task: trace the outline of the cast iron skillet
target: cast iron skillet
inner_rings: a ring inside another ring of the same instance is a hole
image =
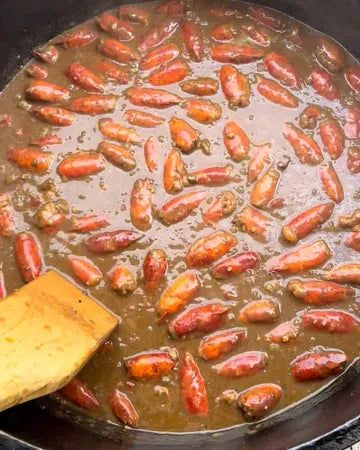
[[[341,449],[360,439],[360,418],[356,400],[360,394],[360,382],[357,378],[360,371],[360,359],[356,359],[340,377],[330,383],[318,394],[280,413],[275,414],[255,424],[243,424],[220,432],[174,433],[159,433],[126,429],[110,423],[96,421],[54,397],[48,397],[39,404],[32,403],[18,407],[0,415],[0,448],[18,449],[29,448],[33,445],[53,450],[66,449],[112,450],[122,448],[159,448],[159,444],[174,449],[184,446],[188,448],[218,448],[226,443],[226,448],[231,450],[245,445],[247,449],[281,450],[300,445],[303,449],[308,448]],[[119,6],[120,1],[110,0],[24,0],[0,0],[0,91],[23,64],[28,61],[33,47],[48,40],[72,26],[92,17],[100,11]],[[274,7],[334,37],[359,59],[357,32],[360,24],[360,0],[315,0],[274,0],[256,2]],[[51,416],[44,411],[51,411],[59,417],[72,420],[73,425]],[[87,429],[80,428],[75,424],[80,424]],[[90,431],[94,431],[102,437],[96,436]]]

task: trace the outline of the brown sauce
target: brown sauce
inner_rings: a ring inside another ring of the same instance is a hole
[[[289,406],[321,388],[329,379],[300,382],[290,375],[290,363],[298,356],[318,346],[345,351],[349,364],[359,353],[359,327],[350,333],[340,334],[301,328],[299,335],[288,343],[275,344],[265,341],[264,335],[281,323],[292,319],[305,309],[334,308],[360,316],[359,293],[354,284],[355,295],[345,301],[324,306],[310,306],[295,298],[285,287],[292,278],[321,280],[331,268],[347,263],[359,263],[359,253],[343,244],[352,231],[338,227],[338,218],[359,208],[360,190],[359,173],[350,173],[347,164],[349,147],[360,146],[360,121],[357,137],[346,138],[342,155],[332,162],[344,188],[344,200],[335,206],[330,218],[295,245],[286,244],[281,237],[281,228],[291,218],[315,205],[330,202],[321,184],[318,165],[302,164],[283,135],[284,124],[290,122],[300,128],[299,116],[308,104],[318,105],[323,112],[314,130],[303,129],[304,133],[311,134],[319,145],[325,162],[331,161],[319,136],[319,123],[334,116],[344,128],[347,107],[359,105],[359,94],[345,80],[344,71],[355,64],[354,59],[344,52],[344,67],[332,75],[340,94],[338,100],[328,100],[315,93],[309,81],[311,71],[320,68],[314,55],[320,37],[317,33],[289,18],[275,13],[286,29],[278,32],[263,26],[271,41],[264,53],[277,52],[288,57],[303,81],[301,89],[295,90],[285,86],[299,100],[297,108],[289,108],[274,104],[259,94],[256,88],[258,74],[278,82],[265,70],[262,58],[247,64],[233,64],[250,80],[251,94],[248,107],[230,108],[220,85],[216,94],[205,97],[222,107],[221,119],[210,125],[199,123],[186,116],[186,110],[178,105],[165,109],[144,108],[132,105],[124,96],[124,91],[132,85],[157,88],[146,83],[147,72],[139,71],[137,61],[123,66],[129,73],[131,80],[126,86],[107,80],[104,93],[119,95],[114,113],[99,115],[76,115],[73,125],[61,128],[46,124],[19,107],[31,79],[23,68],[0,95],[0,116],[7,113],[12,119],[12,126],[0,128],[0,193],[7,193],[16,216],[16,232],[31,231],[40,241],[45,267],[53,267],[73,279],[68,259],[69,255],[87,256],[105,275],[97,286],[89,288],[80,283],[82,288],[109,308],[121,318],[121,323],[110,339],[113,344],[99,351],[79,375],[98,399],[100,406],[89,414],[104,419],[115,420],[106,398],[116,388],[127,394],[139,416],[138,426],[146,429],[168,431],[192,431],[228,427],[246,421],[238,407],[218,398],[225,390],[234,390],[239,393],[252,386],[262,383],[275,383],[282,387],[283,394],[273,411]],[[140,232],[144,237],[123,250],[107,254],[94,254],[83,244],[91,234],[73,233],[70,225],[71,217],[92,214],[105,215],[110,225],[94,233],[116,230],[135,230],[129,214],[130,196],[133,185],[138,179],[152,179],[155,190],[153,203],[158,209],[174,196],[163,191],[163,170],[165,158],[173,147],[168,122],[173,116],[185,120],[211,143],[211,155],[198,150],[181,155],[189,173],[202,168],[233,164],[236,180],[222,187],[185,187],[182,193],[205,188],[208,198],[186,219],[167,227],[155,218],[149,230]],[[187,269],[185,256],[192,243],[217,230],[226,230],[236,236],[238,242],[223,259],[238,252],[256,251],[262,260],[258,266],[232,278],[215,280],[209,267],[195,268],[202,285],[191,306],[203,301],[217,300],[229,308],[226,319],[215,331],[237,327],[247,327],[247,339],[213,361],[206,361],[198,356],[199,341],[207,333],[192,333],[176,340],[168,334],[168,325],[177,315],[172,315],[159,324],[156,305],[166,286]],[[63,181],[56,171],[62,158],[78,150],[95,151],[103,138],[98,128],[99,118],[106,117],[131,128],[123,116],[125,109],[137,109],[161,116],[165,122],[153,128],[134,127],[142,139],[140,146],[131,146],[137,163],[136,168],[127,172],[106,161],[104,171],[82,179]],[[205,416],[191,415],[184,408],[179,387],[179,363],[168,374],[158,379],[140,381],[129,379],[123,359],[135,354],[165,347],[175,348],[180,356],[189,351],[193,356],[205,382],[210,412]],[[264,213],[271,222],[269,236],[266,242],[239,230],[233,223],[234,217],[248,203],[254,184],[247,181],[248,162],[259,145],[269,143],[271,165],[282,174],[274,198],[284,200],[284,206],[279,209],[266,207]],[[211,30],[230,19],[236,31],[230,44],[245,44],[261,50],[240,31],[243,25],[259,26],[257,21],[246,15],[249,5],[241,2],[228,3],[239,12],[224,19],[212,16],[207,2],[195,2],[186,15],[197,22],[203,34],[205,54],[201,62],[191,61],[185,49],[180,28],[164,43],[177,43],[191,73],[184,80],[207,76],[219,80],[218,72],[223,64],[212,60],[209,49],[220,43],[212,39]],[[319,239],[325,240],[331,251],[332,257],[318,268],[293,275],[276,275],[265,271],[265,264],[271,257]],[[65,49],[58,45],[60,56],[55,64],[42,64],[48,71],[47,81],[69,89],[72,99],[89,94],[73,84],[64,73],[71,63],[78,62],[96,72],[97,63],[108,59],[98,51],[97,39],[85,47]],[[41,175],[20,169],[6,158],[11,147],[27,147],[31,141],[49,133],[56,133],[63,143],[45,147],[54,156],[49,170]],[[245,377],[221,377],[211,367],[245,351],[264,351],[269,355],[266,369]],[[71,208],[59,230],[49,234],[34,225],[33,215],[45,201],[65,199]],[[164,249],[168,259],[168,270],[159,288],[150,294],[144,290],[142,266],[146,253],[152,249]],[[280,304],[280,316],[272,323],[242,323],[237,319],[240,311],[249,301],[271,298]],[[246,133],[251,143],[249,156],[240,162],[232,162],[223,143],[223,128],[228,121],[235,121]],[[234,213],[212,225],[202,225],[201,212],[216,195],[224,191],[234,192],[238,204]],[[14,235],[0,238],[0,259],[8,293],[20,287],[23,283],[14,256]],[[131,294],[123,297],[111,288],[106,274],[118,264],[123,264],[137,276],[137,289]],[[143,32],[172,16],[153,13],[154,3],[138,4],[151,14],[149,26],[133,23],[135,39],[123,43],[136,50]],[[158,169],[150,173],[145,163],[143,145],[151,135],[159,139]],[[186,98],[190,97],[176,82],[159,88]],[[303,40],[299,47],[289,45],[289,37],[298,27]],[[86,24],[103,38],[109,37],[91,20]],[[56,189],[53,194],[43,188],[47,180],[53,180]],[[291,159],[284,171],[277,169],[287,158]]]

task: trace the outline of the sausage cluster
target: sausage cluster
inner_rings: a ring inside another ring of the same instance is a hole
[[[325,36],[308,33],[285,17],[261,7],[240,5],[238,9],[214,6],[210,11],[210,24],[204,26],[186,0],[166,0],[153,7],[121,6],[117,12],[106,12],[95,18],[95,25],[77,28],[34,50],[35,60],[24,69],[30,80],[19,107],[52,130],[36,139],[30,138],[27,146],[8,148],[7,160],[21,171],[35,177],[44,175],[55,167],[56,180],[31,219],[36,231],[23,230],[9,193],[0,193],[0,235],[13,245],[15,260],[24,282],[30,282],[46,270],[46,256],[42,250],[38,233],[55,235],[66,226],[72,232],[82,235],[86,255],[70,254],[67,263],[76,281],[90,289],[101,283],[105,275],[90,257],[112,255],[126,249],[136,251],[136,246],[149,238],[155,221],[161,222],[171,234],[171,227],[196,214],[205,233],[190,244],[183,259],[187,269],[173,277],[168,249],[152,247],[141,262],[141,278],[124,264],[117,263],[105,276],[108,288],[125,297],[141,287],[148,296],[157,295],[155,327],[165,327],[174,342],[201,335],[197,354],[169,349],[146,349],[123,360],[127,376],[132,381],[158,379],[176,372],[184,410],[190,415],[205,416],[211,413],[207,393],[207,379],[201,375],[198,361],[206,362],[217,376],[231,380],[235,377],[251,377],[266,370],[271,363],[268,352],[256,350],[241,351],[241,345],[248,340],[248,329],[256,323],[274,324],[272,329],[260,337],[264,342],[277,346],[288,346],[300,339],[303,332],[349,334],[350,339],[359,327],[359,318],[353,313],[340,308],[341,303],[355,297],[360,281],[360,262],[336,263],[337,250],[321,238],[311,237],[314,232],[332,221],[335,230],[348,231],[340,247],[350,255],[360,251],[360,209],[343,212],[339,208],[349,194],[338,171],[338,161],[345,157],[347,174],[359,188],[360,161],[360,70],[337,43]],[[141,151],[148,175],[137,179],[130,187],[130,203],[126,212],[131,228],[105,230],[112,225],[108,217],[100,213],[75,215],[66,201],[49,194],[58,184],[73,180],[85,181],[112,167],[123,177],[137,169]],[[262,269],[281,282],[289,276],[284,289],[305,306],[295,317],[281,321],[282,307],[276,295],[254,300],[235,310],[239,326],[227,327],[228,315],[234,311],[234,303],[225,299],[198,299],[204,282],[204,267],[219,285]],[[289,164],[297,164],[301,170],[315,169],[314,186],[325,194],[327,200],[302,209],[300,205],[295,214],[281,217],[280,241],[287,249],[272,255],[241,247],[241,232],[266,246],[278,215],[286,205],[287,199],[278,194]],[[236,113],[248,107],[257,95],[263,104],[300,112],[281,126],[286,151],[285,159],[275,162],[272,143],[255,143]],[[314,346],[291,362],[288,372],[296,381],[320,380],[340,373],[349,361],[343,350]],[[251,384],[249,380],[249,388],[235,394],[235,402],[247,421],[259,420],[279,406],[286,393],[278,383]],[[97,131],[102,137],[96,150],[76,150],[59,159],[51,149],[62,143],[59,127],[73,127],[79,115],[98,116]],[[131,427],[139,426],[141,415],[129,394],[119,387],[109,393],[108,402],[114,416]],[[60,390],[60,394],[83,409],[99,408],[99,401],[83,382],[76,378]],[[71,87],[58,86],[48,79],[48,67],[56,63],[67,49],[78,49],[77,58],[64,70]],[[223,151],[229,161],[220,166],[212,164],[213,144],[206,134],[207,127],[217,130]],[[103,60],[91,69],[79,56],[83,47],[94,43]],[[193,78],[193,68],[207,60],[217,65],[216,73]],[[186,157],[194,152],[200,152],[210,162],[202,168],[189,167]],[[312,53],[299,71],[296,52],[313,47]],[[242,178],[246,178],[250,195],[240,195],[233,187]],[[170,136],[174,147],[163,149],[158,129]],[[122,98],[108,91],[109,82],[123,87]],[[163,204],[155,204],[155,192],[161,189],[169,199]],[[0,118],[0,127],[13,127],[12,117],[5,115]],[[6,296],[5,277],[0,269],[0,299]],[[307,272],[322,268],[330,261],[331,265],[318,276],[308,278]],[[232,229],[221,229],[221,222],[231,216]],[[303,104],[302,92],[308,92],[314,103]],[[142,133],[143,128],[153,129],[153,135],[144,140]],[[246,66],[256,61],[257,73],[249,73]],[[222,93],[224,104],[213,101],[212,96]],[[174,111],[166,122],[162,109]],[[155,175],[161,173],[162,186],[155,182]],[[283,52],[274,44],[283,41]],[[341,76],[346,89],[337,83]],[[208,190],[216,188],[216,193],[211,197]],[[160,165],[162,151],[165,155],[164,164]],[[162,19],[153,24],[154,16]],[[134,81],[134,73],[142,76]]]

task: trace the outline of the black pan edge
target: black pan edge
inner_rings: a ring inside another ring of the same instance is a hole
[[[0,448],[8,450],[42,450],[40,447],[34,446],[16,437],[2,431],[0,431],[0,443],[1,447]]]
[[[119,6],[119,2],[115,0],[51,0],[37,0],[31,3],[24,0],[2,0],[0,6],[0,68],[0,88],[4,86],[29,59],[31,49],[38,44],[44,42],[72,26],[85,20],[100,11]],[[357,34],[360,22],[360,0],[347,0],[345,9],[342,0],[323,1],[299,0],[289,1],[285,0],[269,1],[264,0],[256,3],[274,7],[336,38],[358,58],[360,54],[358,39],[350,39],[351,30]],[[302,409],[302,404],[291,407],[286,418],[280,418],[281,412],[261,421],[257,424],[248,426],[248,430],[254,430],[261,434],[261,430],[267,427],[276,425],[285,420],[289,421],[300,414],[314,407],[347,384],[353,377],[359,373],[359,361],[352,363],[342,375],[322,389],[320,394],[314,400],[308,399],[306,409]],[[327,434],[294,448],[303,450],[312,448],[341,449],[360,439],[360,415],[348,421]],[[25,442],[17,438],[9,445],[8,440],[12,438],[12,434],[0,432],[0,448],[13,449],[22,449]],[[211,441],[221,439],[222,433],[206,432],[210,435]],[[129,435],[133,440],[133,430],[125,430],[123,438]],[[280,449],[282,444],[278,441],[277,446],[268,448]],[[192,432],[189,443],[194,444]],[[176,433],[177,446],[180,435]],[[52,397],[43,401],[55,401]],[[171,444],[171,440],[167,439],[166,445]],[[2,414],[0,420],[0,428],[2,424]],[[56,399],[57,409],[60,405]],[[42,448],[32,446],[27,448]],[[11,11],[17,12],[12,16]],[[120,3],[133,3],[128,1]],[[95,429],[94,425],[89,428]],[[168,432],[167,437],[172,435]],[[65,410],[69,408],[65,405]]]
[[[134,3],[138,0],[54,0],[50,2],[46,0],[0,0],[0,92],[16,74],[31,58],[31,52],[33,48],[44,43],[73,26],[93,17],[100,12],[128,3]],[[303,22],[317,30],[330,35],[344,45],[350,53],[359,59],[360,55],[357,32],[360,24],[360,0],[347,0],[345,9],[343,0],[283,0],[253,0],[253,3],[258,3],[278,10]]]
[[[356,443],[360,441],[360,415],[355,418],[336,428],[330,432],[306,443],[300,445],[289,450],[310,450],[314,449],[323,450],[335,450],[344,449],[351,446]]]
[[[223,444],[245,436],[255,434],[286,421],[297,418],[327,399],[345,386],[360,373],[360,356],[351,362],[344,372],[332,380],[316,392],[296,403],[265,418],[258,422],[242,424],[223,429],[193,432],[160,432],[141,429],[133,429],[115,422],[97,420],[91,417],[85,412],[79,408],[75,408],[71,403],[55,394],[38,400],[41,406],[56,416],[74,423],[100,435],[118,442],[135,443],[145,445],[179,445],[180,441],[182,446],[196,445]]]

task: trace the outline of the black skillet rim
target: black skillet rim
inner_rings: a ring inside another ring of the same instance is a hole
[[[20,66],[27,62],[30,54],[29,50],[34,46],[34,42],[45,41],[62,31],[86,19],[88,14],[85,7],[81,14],[85,17],[78,18],[70,17],[63,17],[57,16],[56,21],[41,29],[41,33],[36,36],[31,33],[15,47],[10,48],[13,56],[8,59],[5,70],[0,75],[0,86],[5,85],[18,70]],[[337,445],[341,445],[338,440],[339,436],[354,432],[359,425],[360,421],[360,416],[348,421],[334,430],[322,436],[297,447],[298,449],[313,448],[314,445],[319,446],[326,443],[330,443],[332,439],[336,439]],[[300,20],[302,19],[289,11],[289,2],[280,0],[276,3],[269,1],[264,1],[256,2],[269,6],[275,6],[280,7],[282,12],[290,14]],[[104,0],[99,10],[105,10],[114,7],[114,0]],[[92,16],[99,11],[93,9],[90,14]],[[67,0],[64,2],[70,5],[71,0]],[[8,0],[3,0],[6,8]],[[5,436],[12,436],[5,433],[1,433]],[[128,1],[121,3],[132,3]],[[19,444],[23,441],[18,440]],[[2,8],[0,5],[0,13]],[[173,434],[179,435],[177,432]],[[11,2],[16,4],[16,1]],[[305,402],[302,399],[301,403]],[[359,435],[359,430],[356,431]],[[328,30],[321,30],[325,32]],[[0,64],[3,62],[1,59]]]

